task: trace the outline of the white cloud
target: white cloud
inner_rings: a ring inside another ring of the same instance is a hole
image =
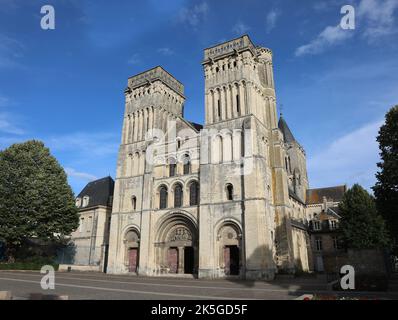
[[[328,26],[313,40],[311,42],[296,49],[295,56],[301,56],[309,54],[313,54],[312,55],[321,53],[331,46],[341,43],[345,40],[351,37],[353,34],[351,30],[344,30],[339,25],[335,26]]]
[[[166,56],[170,56],[174,54],[174,51],[171,49],[167,47],[162,47],[164,48],[160,48],[157,50],[158,52],[159,53]]]
[[[232,31],[238,35],[239,36],[247,33],[250,29],[250,27],[243,23],[244,22],[238,21],[233,27]]]
[[[67,172],[68,177],[72,177],[76,178],[90,182],[98,179],[96,176],[88,173],[76,171],[75,169],[68,167],[66,167],[65,170],[66,174]]]
[[[178,16],[178,20],[182,23],[186,23],[193,27],[197,27],[200,23],[204,21],[208,12],[209,8],[208,4],[206,2],[202,2],[202,3],[196,5],[190,8],[182,8],[179,12]]]
[[[4,112],[0,113],[0,132],[6,133],[9,134],[20,135],[24,134],[24,130],[23,130],[20,128],[14,123],[13,122],[12,117],[7,113]]]
[[[280,11],[276,9],[273,9],[267,14],[266,19],[266,29],[267,33],[269,33],[275,28],[277,20],[278,19],[280,15]]]
[[[141,60],[138,54],[134,54],[128,59],[127,63],[131,65],[135,65],[140,63],[141,61]]]
[[[369,123],[337,139],[325,147],[325,149],[308,159],[308,170],[312,187],[318,187],[345,184],[351,185],[355,183],[359,183],[368,189],[375,183],[375,175],[377,168],[376,164],[379,160],[379,151],[376,139],[379,129],[384,122],[380,120],[375,122]]]
[[[54,136],[44,139],[52,150],[61,151],[73,151],[76,155],[76,157],[81,156],[91,159],[100,156],[102,157],[116,154],[119,146],[119,136],[113,133],[98,133],[76,132],[78,133],[65,134],[67,135]]]
[[[357,12],[359,23],[358,28],[364,28],[362,35],[365,38],[370,41],[376,40],[380,37],[393,34],[397,32],[397,29],[395,25],[394,13],[398,8],[398,0],[387,0],[383,1],[377,0],[362,0],[357,8]]]
[[[327,27],[310,42],[297,48],[295,52],[295,56],[301,56],[309,54],[312,55],[321,53],[330,47],[337,45],[347,40],[357,33],[363,38],[371,42],[383,39],[383,37],[394,34],[398,32],[395,22],[394,14],[398,7],[398,0],[361,0],[358,5],[354,5],[356,16],[356,26],[355,30],[343,30],[340,25]],[[324,10],[325,6],[319,6],[318,9]]]

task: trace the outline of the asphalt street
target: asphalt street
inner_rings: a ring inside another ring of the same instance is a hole
[[[100,273],[78,272],[55,272],[55,290],[42,290],[40,283],[43,275],[38,272],[28,271],[0,271],[0,291],[11,291],[14,297],[21,299],[26,299],[33,293],[38,293],[56,295],[67,295],[71,300],[80,299],[106,300],[110,299],[133,300],[206,300],[210,299],[221,300],[229,299],[244,300],[256,299],[265,300],[290,300],[305,294],[330,294],[326,289],[326,284],[316,279],[292,279],[276,280],[269,282],[260,281],[222,280],[212,280],[148,277],[142,277],[123,275],[111,275]]]

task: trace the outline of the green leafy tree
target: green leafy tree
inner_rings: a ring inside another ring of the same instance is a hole
[[[73,193],[67,182],[67,177],[65,172],[58,162],[50,153],[49,149],[45,147],[43,142],[33,140],[23,143],[15,144],[0,152],[0,241],[6,243],[9,257],[13,257],[16,251],[27,238],[35,238],[50,241],[59,241],[78,227],[78,215]]]
[[[342,239],[348,248],[355,249],[369,249],[382,248],[387,246],[389,242],[388,236],[383,218],[378,214],[374,199],[366,190],[356,183],[352,188],[347,191],[339,205],[341,216],[340,228],[342,235]]]
[[[381,162],[377,164],[380,170],[376,175],[377,181],[373,189],[375,195],[377,208],[386,221],[392,240],[395,253],[398,254],[398,105],[390,110],[386,115],[385,123],[380,129],[377,139],[379,143]]]

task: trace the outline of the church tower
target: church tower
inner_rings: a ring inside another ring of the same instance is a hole
[[[202,135],[200,178],[201,186],[200,227],[200,251],[199,276],[218,277],[218,273],[229,274],[237,274],[248,279],[262,279],[273,278],[276,268],[274,260],[275,250],[275,204],[288,202],[288,194],[279,195],[275,189],[287,189],[286,178],[283,182],[283,165],[279,173],[278,157],[280,138],[277,123],[275,94],[272,64],[272,52],[268,49],[255,46],[247,35],[238,38],[205,50],[203,64],[205,76],[205,108],[206,114],[205,135]],[[231,260],[239,262],[234,270],[224,270],[233,267]]]
[[[129,78],[127,87],[124,92],[125,96],[125,108],[121,144],[119,149],[112,214],[109,252],[108,273],[124,273],[129,260],[135,261],[138,270],[138,259],[140,275],[150,274],[151,266],[151,249],[153,242],[150,238],[152,234],[150,218],[153,207],[152,203],[153,175],[154,165],[146,159],[148,147],[155,136],[166,141],[167,137],[160,135],[167,135],[169,123],[183,116],[183,106],[185,101],[184,92],[184,86],[164,69],[159,66]]]

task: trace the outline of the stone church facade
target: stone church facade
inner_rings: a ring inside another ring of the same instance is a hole
[[[311,271],[311,243],[308,231],[306,197],[309,189],[305,151],[294,137],[285,120],[277,114],[271,50],[255,45],[248,36],[244,36],[204,50],[203,64],[205,84],[205,123],[203,127],[184,119],[184,86],[161,66],[129,78],[125,94],[126,100],[121,143],[118,157],[112,209],[107,247],[107,272],[115,274],[133,273],[148,276],[193,274],[201,278],[238,277],[248,279],[273,279],[277,272]]]

